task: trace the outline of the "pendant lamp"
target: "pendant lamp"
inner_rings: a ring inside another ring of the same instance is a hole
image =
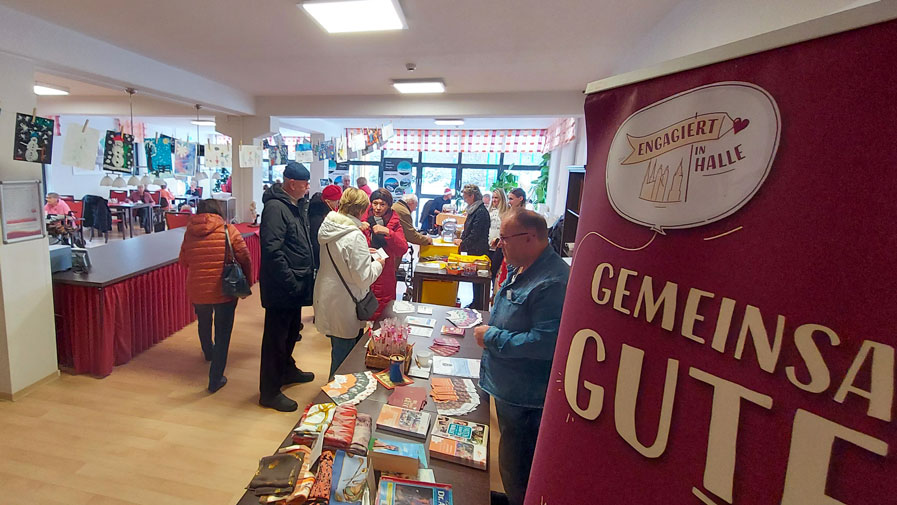
[[[122,188],[127,187],[127,183],[125,179],[120,175],[113,180],[112,186],[118,188]]]
[[[165,182],[161,177],[160,175],[157,175],[155,179],[152,182],[152,184],[159,186],[166,183]]]
[[[201,171],[200,170],[194,178],[194,180],[198,182],[201,181],[208,179],[208,177],[205,172]]]
[[[100,181],[100,186],[107,187],[112,187],[113,185],[113,180],[107,173]]]
[[[149,185],[153,183],[153,178],[151,178],[148,174],[143,176],[139,183],[145,186]]]
[[[141,184],[141,180],[135,175],[133,175],[128,179],[127,184],[129,186],[136,186],[140,184]]]
[[[211,179],[217,181],[221,179],[221,177],[220,173],[216,170],[217,171],[214,171],[211,177]]]

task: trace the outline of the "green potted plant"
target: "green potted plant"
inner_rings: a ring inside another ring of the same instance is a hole
[[[550,162],[551,153],[544,153],[540,166],[540,174],[538,178],[534,180],[530,190],[531,199],[534,205],[545,204],[546,202],[548,182],[549,182]]]
[[[493,191],[497,189],[502,189],[506,192],[508,192],[512,189],[518,187],[518,177],[510,172],[514,165],[510,165],[505,171],[500,174],[490,187],[490,191]]]

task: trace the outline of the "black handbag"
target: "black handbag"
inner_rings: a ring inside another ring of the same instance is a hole
[[[345,281],[334,261],[328,243],[325,247],[338,276],[355,304],[356,308],[356,315],[358,320],[365,321],[371,319],[379,306],[379,302],[373,292],[370,289],[360,301],[353,295],[349,287]]]
[[[240,265],[236,262],[229,236],[229,231],[226,223],[225,225],[226,245],[224,267],[222,273],[222,291],[224,296],[235,298],[244,298],[251,295],[251,290],[247,279]]]

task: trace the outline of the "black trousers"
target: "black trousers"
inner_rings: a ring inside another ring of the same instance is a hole
[[[264,331],[262,341],[260,375],[260,394],[263,399],[271,399],[280,393],[284,377],[296,368],[295,361],[292,356],[293,350],[296,342],[301,339],[301,308],[289,309],[270,308],[265,311]]]
[[[496,413],[501,435],[499,446],[499,469],[505,491],[510,505],[523,505],[540,425],[542,413],[542,409],[515,406],[495,399]]]
[[[200,343],[206,359],[211,361],[209,373],[209,389],[217,386],[221,380],[226,366],[230,339],[232,331],[237,300],[218,304],[194,304],[194,308],[198,318],[198,331]],[[214,323],[214,342],[212,332],[213,321]]]

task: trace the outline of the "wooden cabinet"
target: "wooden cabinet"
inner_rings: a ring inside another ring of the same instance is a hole
[[[570,166],[569,168],[566,204],[565,208],[563,232],[563,256],[572,256],[573,248],[568,245],[575,242],[580,213],[585,174],[585,166]]]

